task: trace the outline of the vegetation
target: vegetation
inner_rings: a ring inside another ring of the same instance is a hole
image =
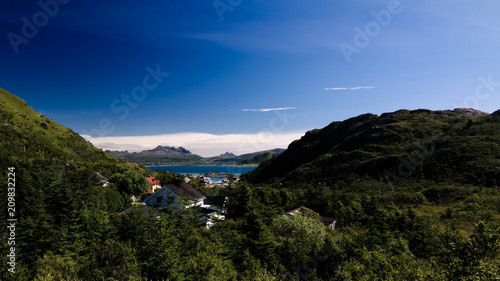
[[[182,147],[177,148],[165,146],[159,146],[156,148],[151,150],[147,150],[139,152],[117,151],[105,151],[110,155],[118,159],[146,165],[160,166],[161,165],[257,165],[275,156],[284,151],[284,149],[276,149],[245,154],[237,156],[231,153],[227,153],[214,157],[202,157],[192,153]]]
[[[118,159],[148,165],[155,165],[173,163],[195,163],[203,159],[200,155],[193,154],[188,150],[187,150],[182,147],[177,148],[173,147],[163,146],[159,146],[154,149],[139,152],[117,151],[110,151],[108,150],[105,152]]]
[[[193,186],[206,193],[227,197],[226,219],[209,229],[199,226],[197,213],[187,210],[182,212],[131,206],[130,195],[144,192],[144,175],[150,175],[142,166],[120,161],[110,157],[67,129],[41,116],[11,94],[1,91],[0,180],[7,184],[8,167],[16,167],[16,273],[0,271],[0,280],[330,280],[495,280],[500,274],[500,189],[497,184],[499,151],[496,144],[500,138],[499,114],[471,117],[465,112],[401,111],[380,116],[366,115],[332,124],[324,129],[309,132],[301,139],[291,144],[288,150],[264,163],[243,181],[225,188],[212,190],[193,181]],[[305,212],[290,217],[283,213],[301,206],[309,207],[322,215],[337,218],[336,230],[325,227],[316,215]],[[8,260],[6,208],[2,208],[0,262],[5,265]],[[162,184],[181,182],[184,177],[167,172],[155,174]],[[7,188],[0,190],[1,205],[7,206]],[[104,186],[96,171],[108,178],[111,182]],[[434,144],[422,151],[422,144]]]

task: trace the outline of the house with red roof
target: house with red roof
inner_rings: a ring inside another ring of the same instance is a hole
[[[146,178],[149,184],[148,189],[148,193],[153,193],[157,190],[161,188],[160,181],[155,178],[156,177],[149,177],[147,178]]]

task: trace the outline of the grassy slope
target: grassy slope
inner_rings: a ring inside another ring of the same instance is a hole
[[[119,165],[125,169],[136,169],[143,170],[138,165],[119,161],[105,153],[101,150],[96,148],[78,134],[37,112],[29,106],[20,98],[0,88],[0,151],[4,160],[13,163],[17,161],[33,161],[34,159],[55,160],[67,163],[102,163],[108,165]]]

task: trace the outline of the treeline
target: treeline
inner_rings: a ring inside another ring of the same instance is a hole
[[[130,206],[129,193],[140,192],[140,184],[133,180],[137,174],[111,166],[87,164],[65,166],[64,170],[46,168],[53,164],[43,160],[35,160],[30,165],[16,167],[18,215],[18,224],[16,244],[16,274],[2,271],[2,280],[311,280],[493,280],[500,272],[500,245],[499,224],[488,220],[480,221],[476,210],[470,209],[472,221],[469,234],[456,227],[464,218],[458,215],[459,204],[467,204],[462,197],[449,202],[434,202],[434,197],[442,199],[446,196],[409,188],[392,190],[381,182],[362,180],[351,184],[331,186],[322,186],[266,184],[254,185],[243,182],[225,189],[217,189],[217,195],[228,197],[226,220],[208,229],[200,226],[198,215],[190,210],[180,212],[138,207],[124,213]],[[335,217],[339,220],[335,230],[325,227],[317,215],[304,213],[289,218],[284,212],[301,206],[309,207],[323,215]],[[498,187],[469,190],[471,196],[480,200],[499,197]],[[163,184],[183,179],[171,173],[157,174]],[[112,179],[112,183],[104,187],[96,176],[96,170]],[[498,214],[498,210],[480,206],[479,211],[490,211],[493,216]],[[2,242],[2,253],[7,251],[7,244]],[[424,212],[426,207],[440,216]],[[6,255],[2,254],[1,264],[6,264]],[[139,186],[138,190],[130,189],[130,185]],[[419,189],[416,183],[407,184]],[[2,201],[6,198],[2,190]],[[6,222],[2,219],[3,230]]]

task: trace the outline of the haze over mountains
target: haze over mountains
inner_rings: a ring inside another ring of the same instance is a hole
[[[182,147],[161,146],[161,145],[151,150],[146,150],[139,152],[113,151],[108,150],[105,152],[118,159],[146,165],[228,165],[257,165],[266,160],[270,159],[274,156],[284,151],[284,149],[275,149],[239,155],[239,156],[229,152],[213,157],[202,157],[192,153],[188,150]]]

